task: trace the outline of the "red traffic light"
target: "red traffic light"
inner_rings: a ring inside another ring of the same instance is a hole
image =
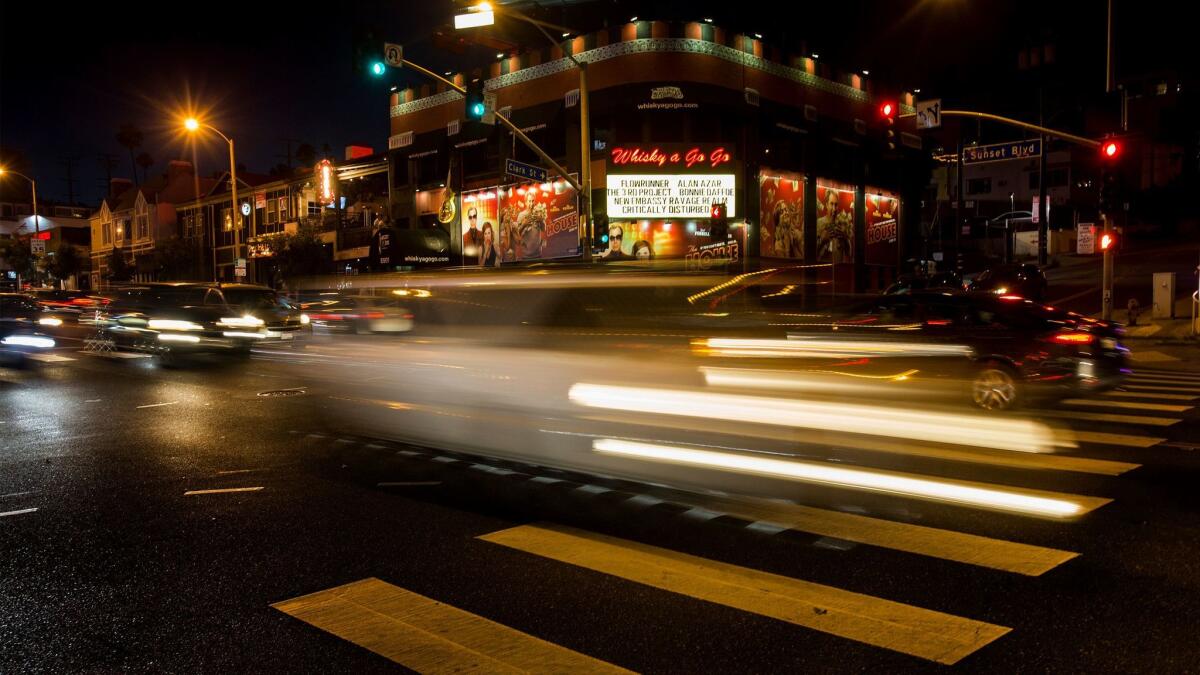
[[[1116,236],[1111,233],[1105,233],[1101,235],[1100,244],[1101,251],[1107,251],[1115,245],[1116,241]]]
[[[894,118],[897,110],[895,103],[888,101],[881,104],[879,108],[879,112],[882,117],[890,120]]]
[[[1103,143],[1101,147],[1101,154],[1104,159],[1114,159],[1118,157],[1121,151],[1121,146],[1118,142],[1109,140]]]

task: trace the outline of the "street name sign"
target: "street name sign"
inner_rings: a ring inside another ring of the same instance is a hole
[[[511,159],[506,159],[505,172],[508,175],[527,180],[544,183],[549,180],[549,174],[548,170],[538,166],[528,164]]]
[[[1043,151],[1040,138],[1027,140],[968,147],[963,148],[962,160],[964,164],[972,164],[1039,157]]]

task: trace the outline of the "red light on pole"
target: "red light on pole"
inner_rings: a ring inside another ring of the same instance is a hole
[[[1113,247],[1116,242],[1116,238],[1115,235],[1109,233],[1105,233],[1101,235],[1100,246],[1102,251],[1106,251]]]
[[[1115,159],[1120,154],[1121,148],[1120,144],[1115,141],[1107,141],[1101,145],[1101,152],[1104,159]]]
[[[896,105],[892,102],[888,101],[881,104],[879,110],[881,117],[890,120],[894,118],[896,111]]]

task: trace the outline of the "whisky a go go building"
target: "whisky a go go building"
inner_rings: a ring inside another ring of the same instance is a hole
[[[389,150],[397,227],[438,227],[449,233],[452,265],[516,266],[538,261],[579,259],[590,245],[596,260],[680,259],[700,268],[712,257],[733,260],[739,270],[793,264],[813,265],[840,290],[867,290],[889,284],[907,260],[922,254],[920,194],[929,177],[930,161],[914,128],[913,95],[893,90],[877,91],[862,73],[838,73],[811,56],[784,55],[753,36],[731,33],[711,24],[637,21],[564,41],[558,47],[503,58],[472,72],[449,75],[460,86],[479,78],[497,98],[497,109],[568,170],[577,172],[581,160],[578,74],[566,53],[587,64],[590,104],[593,237],[583,232],[579,197],[565,180],[533,183],[505,173],[507,159],[538,165],[538,157],[504,128],[466,120],[463,96],[440,85],[402,90],[391,95]],[[723,239],[710,228],[713,204],[724,204],[729,227]]]

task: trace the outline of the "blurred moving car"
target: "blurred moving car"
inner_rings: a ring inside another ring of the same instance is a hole
[[[1021,296],[1039,302],[1045,300],[1047,281],[1043,272],[1035,264],[1021,263],[1013,263],[990,267],[978,275],[971,283],[968,290],[982,292],[989,292],[1001,295],[1008,294]]]
[[[900,330],[906,338],[937,343],[955,342],[968,346],[972,352],[961,380],[969,383],[969,393],[973,404],[988,410],[1006,410],[1027,401],[1115,387],[1129,371],[1128,350],[1119,342],[1124,330],[1116,323],[1100,321],[1047,306],[1033,300],[1010,294],[922,291],[904,295],[882,296],[834,323],[835,331],[857,333]]]
[[[228,351],[247,352],[253,344],[291,341],[307,325],[307,318],[296,308],[270,288],[246,284],[223,284],[171,282],[146,284],[122,288],[113,294],[112,302],[104,308],[99,324],[106,335],[119,347],[168,355],[183,353]]]
[[[42,313],[37,301],[26,295],[15,293],[0,293],[0,364],[20,367],[26,365],[30,354],[43,352],[56,346],[54,339],[38,332],[37,321]]]
[[[332,295],[318,298],[301,304],[301,308],[310,319],[314,329],[361,334],[380,333],[402,333],[414,330],[414,314],[403,305],[399,297],[391,296],[358,296]]]
[[[37,323],[50,328],[94,321],[95,313],[109,303],[110,299],[101,295],[79,290],[33,289],[28,294],[36,300],[43,312]]]

